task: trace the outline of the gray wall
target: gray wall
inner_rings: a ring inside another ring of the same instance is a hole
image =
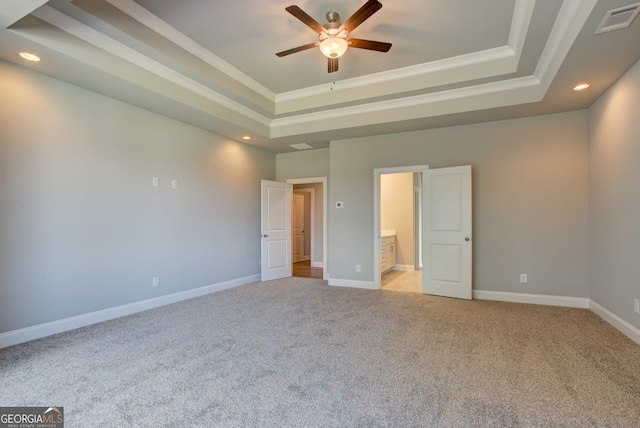
[[[291,179],[326,177],[330,182],[329,155],[330,149],[314,149],[281,154],[276,155],[276,180],[282,182]],[[302,185],[297,185],[296,188],[315,188],[315,230],[316,234],[315,249],[315,260],[311,261],[317,265],[325,264],[323,257],[323,210],[324,196],[323,192],[329,189],[323,189],[322,184],[306,184]]]
[[[497,291],[587,297],[588,177],[589,154],[587,110],[567,113],[481,124],[332,142],[330,149],[329,247],[328,252],[330,278],[373,282],[373,190],[374,168],[428,164],[432,168],[471,164],[473,173],[473,218],[474,236],[473,285],[475,289]],[[528,273],[529,284],[519,284],[519,273]],[[344,201],[344,209],[334,209],[335,201]],[[362,273],[355,273],[355,264],[362,264]]]
[[[640,316],[633,312],[633,298],[640,299],[640,266],[639,262],[640,248],[640,120],[640,62],[634,65],[624,76],[590,108],[591,157],[590,172],[590,298],[634,326],[640,329]]]
[[[4,62],[0,62],[0,253],[0,333],[158,296],[258,274],[260,219],[260,179],[275,179],[275,155],[227,140],[221,137]],[[159,287],[151,288],[153,276],[161,278]],[[178,179],[178,190],[170,189],[171,179]],[[152,188],[153,176],[159,177],[159,188]]]
[[[279,154],[276,157],[276,181],[286,181],[287,179],[321,177],[328,177],[330,172],[329,165],[329,155],[330,149],[318,149],[314,150],[307,150],[289,153]]]
[[[433,168],[469,164],[473,166],[474,228],[474,289],[588,297],[638,328],[638,316],[633,313],[633,298],[639,298],[635,257],[640,251],[640,186],[640,125],[636,117],[640,107],[640,67],[638,63],[589,110],[499,122],[334,142],[329,149],[273,155],[0,61],[0,328],[0,333],[153,297],[259,274],[259,179],[329,177],[329,272],[332,278],[373,281],[373,168],[426,164]],[[526,286],[518,283],[518,273],[530,274]],[[151,288],[151,277],[160,276],[160,287]],[[160,188],[151,187],[152,176],[160,177]],[[333,209],[337,200],[345,201],[345,209]],[[178,179],[179,189],[170,189],[170,180]],[[362,273],[355,273],[354,264],[362,264]]]

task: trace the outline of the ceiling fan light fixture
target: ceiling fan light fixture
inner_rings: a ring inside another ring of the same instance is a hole
[[[348,42],[344,38],[338,37],[329,37],[321,41],[319,47],[322,53],[328,58],[338,58],[342,56],[346,51],[348,47]]]

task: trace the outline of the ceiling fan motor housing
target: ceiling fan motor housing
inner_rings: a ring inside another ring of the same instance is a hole
[[[340,14],[334,11],[331,11],[326,14],[326,18],[328,23],[327,25],[337,23],[337,26],[341,25],[340,24]],[[325,24],[325,27],[330,28],[326,26]]]
[[[332,38],[340,38],[346,40],[347,36],[347,32],[345,29],[341,29],[340,15],[336,11],[331,11],[326,14],[327,23],[322,26],[327,30],[320,33],[319,36],[320,42]]]

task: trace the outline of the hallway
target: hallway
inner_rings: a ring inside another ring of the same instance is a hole
[[[323,279],[323,269],[320,267],[312,267],[311,263],[308,259],[307,261],[298,262],[293,264],[293,276],[296,277],[312,278]]]

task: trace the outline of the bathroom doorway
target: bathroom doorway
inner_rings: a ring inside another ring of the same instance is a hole
[[[422,172],[408,171],[406,172],[391,172],[380,174],[380,196],[379,203],[380,225],[379,237],[380,259],[380,288],[384,290],[423,293],[421,252],[422,242],[421,234],[422,230],[421,200]]]

